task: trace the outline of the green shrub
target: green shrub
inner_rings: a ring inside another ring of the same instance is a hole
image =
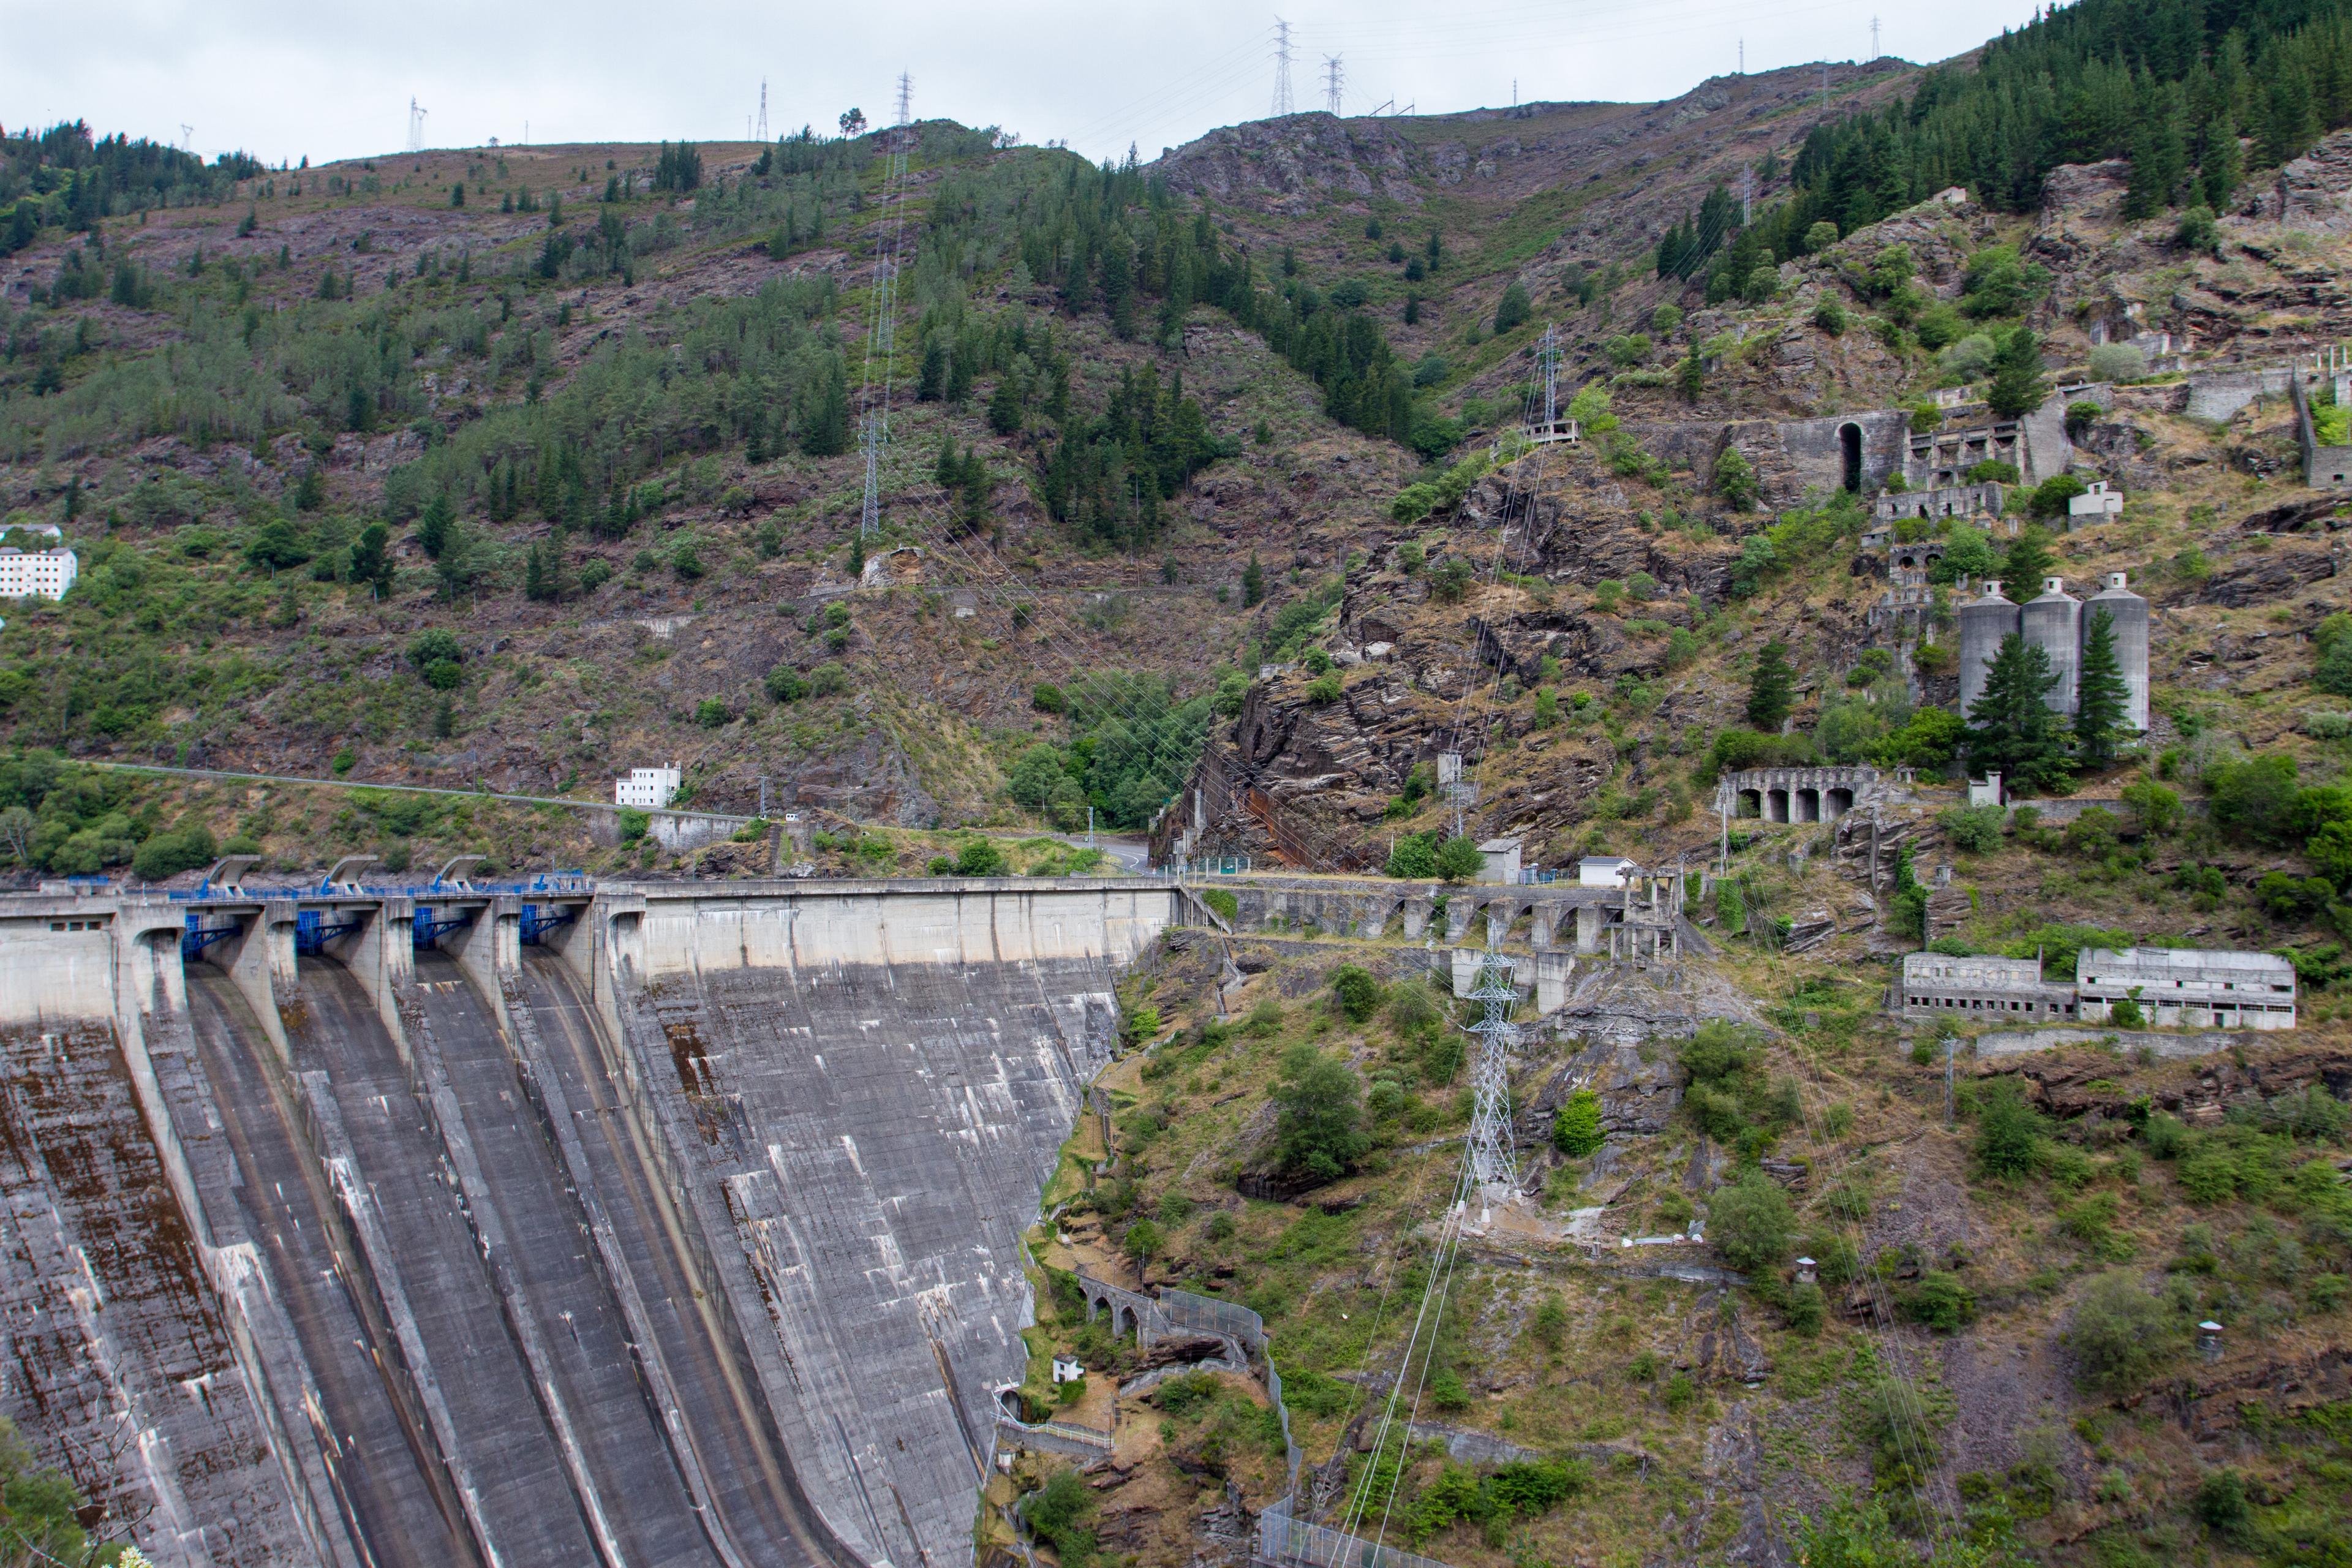
[[[1346,1173],[1370,1146],[1362,1127],[1357,1075],[1344,1061],[1322,1055],[1302,1042],[1284,1053],[1273,1097],[1278,1108],[1276,1142],[1284,1169],[1328,1183]]]
[[[1938,822],[1956,848],[1975,853],[1991,852],[2001,845],[2006,813],[2000,805],[1986,805],[1948,807],[1938,815]]]
[[[2004,1077],[1989,1085],[1980,1095],[1975,1156],[1980,1172],[1996,1179],[2011,1179],[2031,1174],[2042,1163],[2042,1118],[2015,1079]]]
[[[1484,868],[1484,859],[1474,840],[1465,837],[1449,838],[1436,848],[1433,864],[1435,874],[1448,882],[1463,882],[1475,879]]]
[[[725,702],[720,699],[709,698],[698,704],[695,713],[696,722],[703,728],[719,728],[730,722],[733,716]]]
[[[1202,890],[1200,896],[1203,903],[1230,924],[1238,920],[1238,899],[1229,889],[1209,888]]]
[[[651,816],[646,811],[621,806],[614,814],[620,842],[625,845],[635,843],[645,838],[651,826]]]
[[[1360,966],[1350,964],[1342,966],[1332,974],[1331,988],[1342,1012],[1349,1021],[1360,1024],[1369,1020],[1379,1008],[1383,999],[1383,989],[1379,981]]]
[[[850,686],[848,672],[845,668],[838,664],[822,664],[809,673],[808,689],[811,695],[819,698],[841,695],[848,690]]]
[[[1605,1139],[1601,1125],[1601,1103],[1599,1096],[1588,1088],[1574,1091],[1556,1113],[1551,1137],[1556,1148],[1571,1158],[1587,1158],[1600,1148]]]
[[[1003,852],[994,841],[987,838],[973,838],[961,846],[954,865],[954,875],[967,878],[994,878],[1009,875],[1008,868]]]
[[[1903,1305],[1906,1317],[1929,1328],[1945,1332],[1954,1332],[1975,1319],[1976,1300],[1956,1275],[1939,1270],[1927,1270]]]
[[[1306,687],[1302,695],[1307,703],[1324,705],[1339,700],[1342,694],[1341,683],[1336,674],[1327,674],[1313,680]]]
[[[2092,1280],[2063,1334],[2063,1342],[2074,1358],[2076,1379],[2085,1389],[2110,1394],[2126,1394],[2141,1387],[2183,1336],[2179,1318],[2149,1294],[2131,1274],[2118,1271],[2103,1275]]]
[[[1736,1183],[1718,1190],[1710,1200],[1706,1237],[1731,1267],[1747,1272],[1775,1267],[1790,1251],[1794,1218],[1786,1196],[1777,1183],[1759,1171],[1749,1171]]]
[[[780,664],[770,670],[763,679],[763,687],[771,700],[779,703],[797,702],[808,693],[808,681],[792,666]]]
[[[140,846],[131,864],[135,875],[143,881],[160,881],[184,871],[210,864],[217,853],[214,836],[205,826],[197,823],[177,831],[154,835]]]

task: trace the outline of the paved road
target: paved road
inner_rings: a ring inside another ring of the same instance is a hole
[[[479,790],[279,774],[87,760],[83,765],[146,773],[238,782],[259,782],[420,794],[586,809],[614,810],[609,803],[569,797],[551,797]],[[1149,842],[1143,838],[1097,835],[1095,842],[1111,861],[1129,874],[1143,874],[1150,869]],[[752,819],[747,816],[694,809],[676,809],[653,815],[684,816],[738,825]],[[1060,835],[1061,841],[1078,847],[1087,843],[1084,835]]]
[[[524,804],[557,805],[583,809],[616,809],[611,803],[571,797],[548,797],[499,792],[344,779],[224,771],[87,759],[80,765],[149,773],[246,782],[267,782],[403,793],[417,793],[475,799],[488,799]],[[751,820],[748,816],[689,808],[673,808],[652,815],[685,816],[738,824]]]

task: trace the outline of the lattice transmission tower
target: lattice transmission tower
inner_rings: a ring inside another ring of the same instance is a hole
[[[418,105],[413,96],[408,106],[408,126],[407,151],[414,153],[421,152],[424,147],[424,125],[428,111]]]
[[[889,152],[881,199],[889,216],[874,286],[866,342],[860,435],[864,466],[864,489],[860,530],[861,540],[872,540],[879,528],[879,468],[887,442],[891,384],[895,370],[895,303],[902,232],[901,202],[910,139],[911,77],[903,71],[898,84],[896,121],[888,136]]]
[[[1294,114],[1295,109],[1290,67],[1292,61],[1290,25],[1278,16],[1276,20],[1276,74],[1271,110],[1271,117],[1279,118]]]
[[[770,136],[767,100],[767,83],[763,77],[761,80],[756,136],[755,140],[761,142],[767,142]]]
[[[1484,1016],[1469,1029],[1480,1041],[1473,1079],[1474,1104],[1468,1152],[1474,1185],[1484,1204],[1509,1195],[1517,1186],[1516,1153],[1510,1110],[1508,1072],[1518,1033],[1509,1018],[1518,998],[1509,961],[1489,946],[1483,955],[1477,987],[1470,995],[1484,1005]]]
[[[1337,117],[1341,111],[1344,86],[1344,72],[1341,55],[1325,56],[1325,75],[1327,107],[1328,111]]]

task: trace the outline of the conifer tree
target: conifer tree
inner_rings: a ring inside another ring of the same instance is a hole
[[[1242,583],[1244,607],[1255,606],[1263,600],[1265,592],[1265,572],[1256,555],[1254,552],[1243,573]]]
[[[2225,112],[2208,124],[2203,136],[2204,147],[2199,179],[2203,203],[2217,214],[2226,214],[2243,174],[2243,158],[2235,126]]]
[[[369,524],[352,544],[351,553],[351,577],[353,582],[369,584],[377,598],[388,597],[393,584],[394,567],[389,550],[389,530],[381,521]]]
[[[2058,715],[2047,706],[2046,697],[2059,680],[2045,649],[2013,633],[2006,637],[1987,671],[1984,689],[1969,711],[1968,750],[1971,763],[1979,769],[2000,771],[2007,779],[2043,787],[2063,780],[2069,769]]]
[[[989,402],[988,417],[991,427],[999,437],[1011,437],[1021,429],[1024,416],[1023,393],[1019,375],[1008,370],[999,376],[997,386]]]
[[[1687,403],[1696,404],[1703,395],[1705,384],[1705,366],[1697,342],[1694,339],[1678,370],[1677,384],[1682,395]]]
[[[845,369],[837,360],[829,368],[809,406],[802,429],[802,448],[812,457],[832,457],[847,450],[849,424]]]
[[[2020,326],[2000,342],[1992,363],[1992,376],[1985,397],[1994,415],[2003,418],[2019,418],[2039,407],[2048,395],[2038,341],[2030,328]]]
[[[2135,219],[2155,216],[2171,206],[2187,174],[2188,159],[2179,106],[2170,92],[2156,94],[2156,111],[2144,115],[2133,137],[2131,160],[2132,173],[2124,207],[2125,216]]]
[[[1753,728],[1765,733],[1777,733],[1791,710],[1793,700],[1794,671],[1787,658],[1785,646],[1777,639],[1768,642],[1759,652],[1752,673],[1745,714]]]
[[[455,516],[455,509],[448,493],[444,490],[436,493],[426,503],[417,523],[416,537],[419,546],[430,559],[438,560],[447,546]]]
[[[2020,604],[2037,592],[2055,563],[2046,531],[2037,527],[2027,527],[2011,542],[2004,556],[2000,575],[2011,586]]]
[[[2073,722],[2073,737],[2080,762],[2089,769],[2103,770],[2114,762],[2119,740],[2128,731],[2128,692],[2116,649],[2112,617],[2105,608],[2093,611],[2084,642],[2077,689],[2077,712]]]

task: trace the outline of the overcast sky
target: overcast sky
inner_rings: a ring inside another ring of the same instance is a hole
[[[1292,25],[1294,97],[1300,110],[1325,104],[1325,56],[1343,58],[1343,112],[1366,113],[1389,101],[1431,113],[1530,100],[1655,100],[1737,68],[1743,35],[1748,69],[1869,57],[1873,14],[1885,17],[1881,51],[1921,62],[1944,58],[2032,16],[2033,0],[1948,0],[1932,6],[1865,0],[1465,0],[1457,5],[1421,0],[1201,0],[1141,6],[1032,0],[993,5],[901,0],[896,5],[710,3],[649,6],[576,0],[562,5],[425,0],[360,5],[288,0],[0,0],[0,120],[11,130],[82,117],[96,130],[180,141],[186,124],[200,153],[243,147],[266,158],[325,160],[401,150],[411,97],[426,109],[426,144],[464,147],[487,142],[740,140],[767,79],[771,132],[832,123],[851,104],[885,121],[899,70],[912,74],[916,115],[1001,126],[1037,142],[1059,138],[1097,158],[1138,143],[1145,159],[1216,126],[1265,116],[1274,93],[1276,5]]]

